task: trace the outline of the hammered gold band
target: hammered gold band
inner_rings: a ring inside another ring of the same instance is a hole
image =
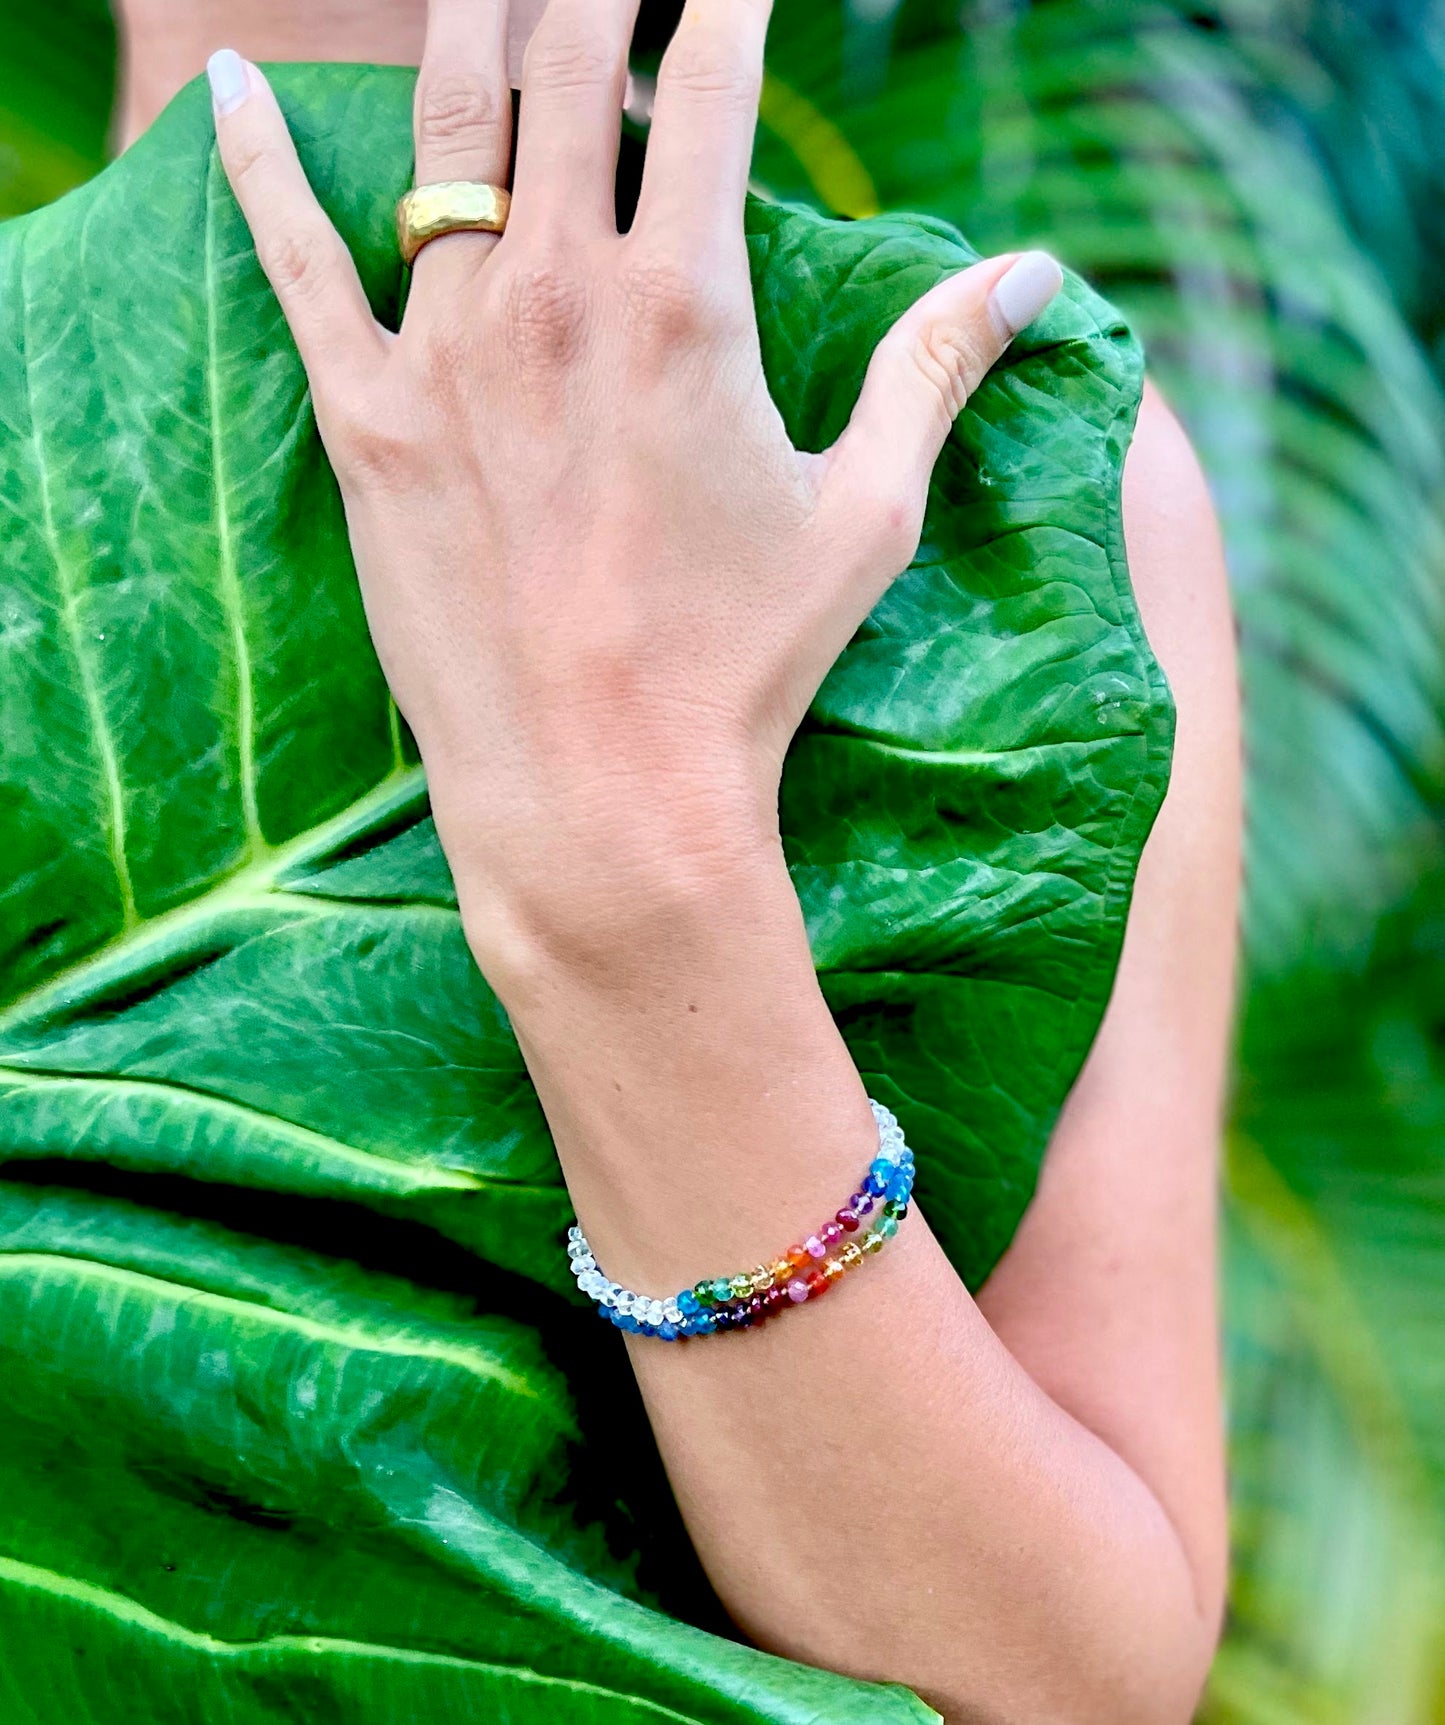
[[[396,215],[398,239],[403,261],[410,266],[424,245],[436,238],[456,232],[502,233],[506,227],[511,201],[509,192],[500,186],[476,181],[444,181],[420,186],[405,194],[397,204]]]

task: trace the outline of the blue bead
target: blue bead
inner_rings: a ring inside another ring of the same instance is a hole
[[[880,1174],[871,1170],[862,1184],[862,1190],[871,1196],[881,1196],[886,1190],[886,1179]]]
[[[706,1312],[702,1312],[692,1321],[694,1328],[694,1333],[706,1335],[714,1332],[717,1326],[713,1314]]]
[[[689,1288],[679,1293],[676,1298],[676,1303],[680,1311],[687,1315],[696,1314],[700,1309],[700,1304],[694,1291]]]
[[[665,1320],[657,1329],[656,1333],[663,1341],[672,1341],[677,1339],[679,1332],[677,1326]]]
[[[887,1199],[892,1202],[906,1202],[911,1188],[911,1181],[904,1175],[900,1174],[889,1182],[886,1192]]]
[[[895,1165],[886,1157],[880,1156],[871,1163],[869,1171],[870,1175],[885,1179],[889,1177],[893,1171]]]

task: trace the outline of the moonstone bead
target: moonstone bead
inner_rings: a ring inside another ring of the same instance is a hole
[[[809,1290],[806,1282],[801,1278],[794,1277],[787,1285],[786,1293],[792,1302],[800,1304],[806,1301],[809,1296]]]
[[[808,1237],[804,1244],[809,1256],[815,1260],[823,1258],[826,1254],[827,1248],[817,1236],[813,1235]]]

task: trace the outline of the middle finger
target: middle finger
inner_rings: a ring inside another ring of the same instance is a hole
[[[615,185],[628,57],[639,0],[551,0],[526,50],[520,112],[514,196],[514,220],[531,228],[564,226],[569,233],[615,233]]]

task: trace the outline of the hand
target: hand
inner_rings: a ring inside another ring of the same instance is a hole
[[[257,69],[224,52],[211,65],[221,155],[307,369],[321,434],[340,481],[369,623],[392,691],[419,744],[478,964],[501,987],[539,942],[620,932],[642,897],[696,890],[734,859],[777,844],[776,800],[783,755],[826,671],[918,543],[929,476],[956,411],[1011,338],[1057,291],[1059,267],[1041,253],[984,262],[937,286],[901,319],[877,349],[851,425],[825,455],[793,450],[763,378],[742,214],[763,61],[767,0],[690,0],[661,70],[640,203],[629,233],[616,232],[613,175],[635,0],[551,0],[526,54],[510,228],[500,240],[468,233],[435,240],[419,256],[403,328],[395,337],[374,323],[350,257],[309,190],[275,100]],[[511,145],[503,0],[432,0],[416,102],[417,180],[506,180]]]

